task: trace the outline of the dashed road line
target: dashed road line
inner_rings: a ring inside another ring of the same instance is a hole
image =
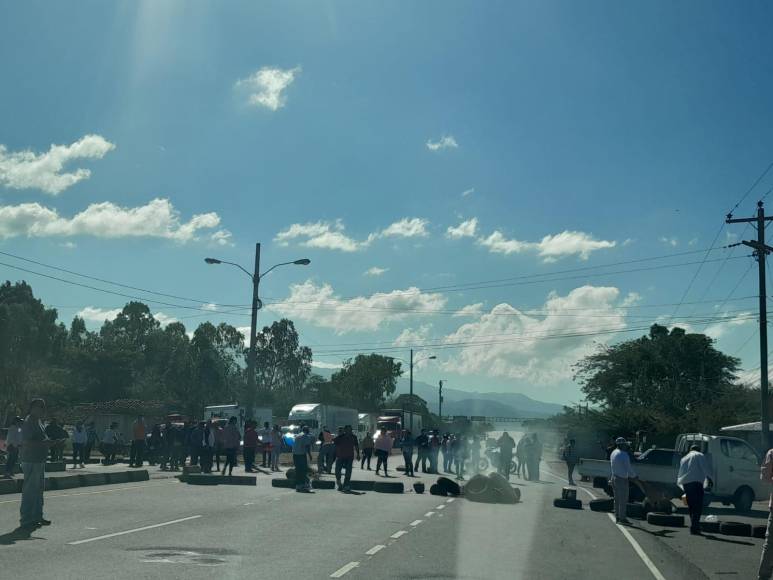
[[[345,565],[330,575],[330,578],[339,578],[343,576],[353,569],[359,566],[359,562],[352,561]]]
[[[419,519],[417,519],[410,523],[410,526],[414,526],[413,527],[417,526],[423,522],[423,520]]]
[[[203,515],[196,515],[157,524],[150,525],[128,530],[76,541],[67,543],[69,545],[78,545],[111,538],[152,529],[201,518]]]
[[[390,536],[393,539],[397,539],[404,535],[408,533],[407,531],[401,530],[397,532],[396,532]]]
[[[423,515],[428,518],[435,514],[435,512],[431,511],[428,512]]]
[[[364,553],[371,556],[374,555],[386,547],[385,545],[376,545]]]
[[[446,500],[446,503],[451,503],[455,501],[455,498],[450,498]]]
[[[437,511],[438,510],[446,509],[444,508],[447,507],[443,504],[436,506]]]

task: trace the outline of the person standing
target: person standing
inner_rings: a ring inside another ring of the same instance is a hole
[[[331,473],[333,468],[332,459],[335,454],[335,448],[333,444],[333,436],[327,426],[323,426],[318,438],[320,445],[317,460],[317,467],[320,474],[324,472]]]
[[[773,492],[771,490],[768,507],[769,511],[767,526],[767,530],[759,564],[758,575],[758,580],[770,580],[773,574]],[[761,467],[760,479],[768,485],[773,490],[773,449],[769,449],[766,454]]]
[[[250,473],[257,472],[254,468],[257,448],[259,441],[257,432],[255,429],[255,424],[251,421],[246,421],[243,444],[243,455],[245,467],[245,472]]]
[[[465,462],[468,457],[468,452],[467,439],[465,435],[460,433],[454,439],[452,448],[454,453],[454,457],[455,463],[457,480],[464,481],[464,476],[465,472],[464,470]]]
[[[21,463],[24,477],[20,510],[20,530],[31,530],[41,526],[50,525],[52,522],[43,517],[44,496],[44,481],[45,465],[49,450],[58,441],[49,439],[44,430],[42,422],[46,407],[43,399],[33,399],[30,404],[29,413],[22,426]]]
[[[313,438],[309,433],[309,426],[303,426],[302,431],[299,435],[295,437],[293,444],[293,463],[295,470],[296,492],[305,493],[312,493],[310,487],[310,483],[307,477],[309,463],[312,459],[312,454]]]
[[[95,427],[94,421],[90,421],[90,422],[86,424],[87,441],[84,450],[84,455],[85,463],[89,463],[91,458],[91,452],[95,445],[97,445],[98,437]]]
[[[269,422],[265,421],[263,427],[258,434],[260,440],[262,456],[262,461],[261,466],[268,469],[271,458],[272,438],[272,430]]]
[[[446,433],[442,436],[441,446],[441,450],[443,461],[443,469],[445,473],[451,473],[451,465],[453,458],[451,450],[451,445],[450,434]]]
[[[402,437],[401,444],[402,453],[405,465],[405,475],[409,477],[414,477],[413,460],[413,449],[415,442],[410,430],[405,430]]]
[[[430,473],[437,474],[438,472],[438,465],[441,442],[440,434],[438,430],[432,430],[429,439],[429,449]]]
[[[192,430],[190,436],[190,466],[199,465],[204,439],[205,422],[200,420]]]
[[[360,454],[359,443],[356,436],[353,434],[351,425],[345,425],[341,433],[334,439],[334,443],[336,456],[335,475],[338,491],[350,492],[351,488],[350,484],[353,464],[355,453],[358,460],[360,459]],[[342,470],[345,472],[343,485],[341,482],[341,474]]]
[[[200,458],[199,464],[200,462],[201,471],[206,474],[212,473],[213,456],[215,444],[215,438],[214,431],[210,422],[204,422],[201,433]]]
[[[429,448],[429,438],[426,429],[421,429],[420,435],[415,439],[415,443],[417,450],[417,458],[414,467],[414,471],[418,471],[421,463],[421,469],[425,474],[427,471],[427,467]]]
[[[159,462],[159,458],[163,451],[163,440],[159,424],[154,424],[151,433],[149,441],[149,450],[150,454],[148,458],[150,465],[155,465]]]
[[[628,442],[624,437],[619,437],[615,440],[616,448],[611,454],[610,459],[611,472],[614,495],[614,510],[617,523],[626,525],[630,523],[627,517],[627,506],[629,494],[629,479],[636,479],[637,476],[631,465],[630,458],[628,451]]]
[[[73,450],[72,454],[73,462],[73,468],[77,467],[80,459],[80,467],[85,468],[84,459],[84,451],[87,441],[87,434],[82,421],[78,421],[75,426],[72,437],[73,441]]]
[[[529,479],[533,481],[539,481],[540,475],[539,473],[543,447],[541,442],[538,438],[537,433],[533,433],[531,444],[527,449],[527,461],[529,473]]]
[[[499,448],[499,461],[498,472],[508,479],[509,479],[513,453],[513,449],[515,448],[515,442],[508,432],[503,432],[503,434],[497,441]]]
[[[374,440],[370,432],[371,431],[367,431],[361,442],[362,455],[361,464],[361,469],[364,469],[367,462],[367,470],[371,470],[371,459],[373,454],[374,446]]]
[[[215,438],[215,449],[214,453],[216,470],[219,472],[221,463],[220,459],[224,452],[223,437],[223,429],[220,420],[213,420],[211,429],[212,428]]]
[[[64,443],[69,437],[66,431],[58,423],[57,419],[53,418],[46,427],[45,430],[47,437],[52,441],[56,442],[50,446],[50,461],[53,462],[63,461],[63,455]]]
[[[237,463],[237,454],[241,439],[241,435],[237,427],[237,418],[233,415],[229,420],[223,432],[223,441],[225,456],[225,460],[222,471],[224,476],[227,468],[229,476],[232,475],[232,472]]]
[[[144,459],[144,453],[146,433],[146,428],[143,415],[139,415],[132,425],[132,440],[130,450],[130,458],[129,467],[142,467]]]
[[[676,483],[685,491],[691,522],[690,531],[691,535],[701,535],[700,520],[703,511],[704,489],[704,482],[708,481],[710,486],[712,482],[705,455],[701,453],[699,445],[692,445],[689,452],[681,459]]]
[[[275,424],[271,432],[271,471],[280,472],[279,463],[283,443],[283,439],[281,429],[279,425]]]
[[[375,472],[377,476],[382,465],[383,465],[384,472],[384,476],[388,478],[388,458],[394,443],[393,438],[389,436],[386,429],[382,428],[374,443],[375,447],[375,452],[377,459],[377,464]]]
[[[531,444],[531,440],[527,434],[524,434],[519,441],[516,448],[516,475],[528,480],[529,476],[527,466],[527,461],[528,449]]]
[[[575,485],[573,478],[573,473],[578,461],[578,455],[576,447],[576,443],[574,439],[569,439],[562,451],[562,456],[567,466],[568,480],[569,485]]]
[[[23,421],[21,417],[15,416],[8,430],[6,441],[7,455],[4,472],[5,479],[13,479],[15,468],[17,464],[22,441],[22,429]]]
[[[480,439],[477,435],[473,435],[471,443],[470,455],[471,459],[471,469],[473,474],[477,474],[480,469]]]
[[[117,451],[118,443],[118,436],[116,431],[118,424],[114,422],[104,431],[102,438],[102,449],[104,457],[103,465],[110,465],[115,463],[115,455]]]
[[[160,470],[172,470],[173,466],[173,455],[174,451],[173,447],[174,431],[171,421],[167,420],[164,426],[162,444],[161,459]]]

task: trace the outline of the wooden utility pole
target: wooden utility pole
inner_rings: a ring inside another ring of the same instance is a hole
[[[767,322],[766,267],[766,257],[773,249],[765,244],[765,222],[773,220],[773,216],[765,217],[763,202],[759,200],[756,218],[733,218],[731,213],[727,215],[726,223],[751,223],[757,230],[757,240],[745,240],[740,243],[754,250],[753,255],[757,260],[758,264],[759,290],[759,321],[760,357],[761,424],[762,447],[765,452],[770,448],[770,437],[768,403],[768,365]]]

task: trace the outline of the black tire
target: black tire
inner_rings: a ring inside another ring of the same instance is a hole
[[[400,465],[396,467],[397,472],[398,471],[403,472],[406,470],[405,466],[401,465]]]
[[[499,473],[495,472],[487,476],[490,482],[491,486],[502,489],[511,487],[509,480]]]
[[[432,484],[429,491],[431,495],[441,496],[445,497],[447,494],[436,484]]]
[[[674,513],[675,508],[671,502],[667,500],[664,500],[654,504],[647,501],[643,502],[643,507],[645,515],[649,513],[664,513],[669,514]]]
[[[296,485],[295,480],[281,479],[275,478],[271,480],[271,486],[277,488],[294,489]]]
[[[626,516],[630,518],[641,519],[646,519],[646,512],[642,503],[628,503],[626,507]]]
[[[720,522],[720,532],[725,535],[746,537],[750,537],[752,534],[752,528],[751,524],[740,522]]]
[[[608,478],[602,477],[594,477],[593,480],[593,488],[600,489],[605,489],[608,485]]]
[[[464,494],[467,496],[472,496],[479,495],[486,492],[488,490],[490,482],[489,478],[479,474],[472,477],[464,486]]]
[[[582,504],[581,500],[575,500],[556,498],[553,502],[554,507],[570,509],[582,510]]]
[[[285,475],[286,479],[291,480],[295,480],[296,476],[296,472],[295,468],[290,468],[285,471]]]
[[[612,512],[614,508],[614,500],[602,498],[603,499],[595,499],[590,501],[589,504],[591,511],[598,512]]]
[[[402,482],[390,482],[376,481],[374,484],[373,490],[379,493],[400,494],[404,493],[404,486]]]
[[[219,484],[219,479],[217,476],[196,474],[189,474],[184,479],[185,483],[192,485],[207,485],[211,486]]]
[[[767,527],[766,525],[753,525],[752,535],[753,537],[763,539],[766,537]]]
[[[445,492],[446,495],[450,495],[457,496],[461,494],[461,489],[459,484],[446,477],[441,477],[437,479],[437,484],[441,490]]]
[[[735,509],[739,512],[745,513],[751,510],[754,499],[754,491],[747,487],[741,487],[736,493],[733,502]]]
[[[423,494],[425,490],[425,484],[420,482],[417,482],[413,484],[413,488],[415,492],[419,494]]]
[[[335,481],[325,480],[312,480],[311,483],[313,489],[321,489],[330,490],[335,489],[336,485]]]
[[[670,514],[653,512],[646,515],[646,519],[649,524],[667,527],[684,527],[685,518],[681,515]]]
[[[710,522],[704,521],[700,523],[700,528],[702,532],[709,533],[720,533],[720,523],[717,521]]]
[[[374,481],[363,481],[354,480],[350,481],[351,490],[364,491],[373,491],[374,485]]]

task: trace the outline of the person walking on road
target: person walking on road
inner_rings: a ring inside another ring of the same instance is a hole
[[[378,436],[375,441],[375,452],[377,459],[377,464],[375,472],[377,476],[382,465],[383,465],[384,472],[384,476],[388,478],[388,458],[394,443],[393,438],[388,434],[386,429],[382,428]]]
[[[334,437],[326,425],[323,427],[319,434],[318,438],[320,445],[317,460],[318,473],[322,474],[324,472],[331,473],[333,468],[332,459],[335,455],[335,448],[333,444]]]
[[[543,447],[541,442],[538,438],[537,433],[533,433],[532,436],[531,445],[527,449],[527,453],[526,458],[528,466],[529,476],[529,480],[534,481],[539,481],[540,475],[539,473]]]
[[[617,523],[627,525],[630,523],[627,517],[627,506],[629,494],[629,480],[638,478],[631,465],[628,449],[629,444],[624,437],[619,437],[615,440],[616,448],[610,455],[610,460],[612,483],[614,494],[614,510]]]
[[[163,452],[163,440],[160,425],[156,423],[153,425],[148,443],[148,450],[149,454],[148,457],[149,465],[155,466],[159,462]]]
[[[139,415],[132,425],[132,440],[130,450],[130,456],[129,467],[142,467],[144,459],[145,442],[146,434],[146,428],[143,415]]]
[[[453,457],[451,449],[451,441],[449,433],[445,433],[442,438],[441,443],[441,450],[443,462],[443,471],[446,473],[451,473],[451,465],[453,461]]]
[[[84,451],[87,440],[87,434],[82,421],[78,421],[73,432],[73,448],[72,452],[73,468],[77,467],[79,462],[81,468],[85,468],[84,461]]]
[[[758,572],[758,580],[770,580],[773,576],[773,475],[773,449],[767,451],[761,467],[760,479],[768,485],[771,489],[768,506],[769,512],[767,524],[767,529],[762,551]]]
[[[225,460],[221,474],[225,475],[226,469],[228,469],[228,475],[231,476],[233,469],[237,464],[237,455],[241,439],[241,435],[237,427],[237,418],[233,415],[229,420],[223,432],[223,441],[225,456]]]
[[[258,436],[260,441],[262,457],[261,467],[268,468],[271,458],[272,436],[272,430],[269,422],[265,421],[263,427],[258,433]]]
[[[429,437],[427,433],[427,429],[421,429],[420,435],[415,439],[415,443],[417,450],[417,456],[414,467],[414,471],[419,471],[420,466],[421,464],[421,471],[427,474],[427,465],[429,458]]]
[[[60,442],[51,439],[47,436],[42,424],[42,420],[46,407],[43,399],[33,399],[30,404],[29,413],[22,426],[21,463],[24,477],[20,510],[20,530],[31,530],[41,526],[50,525],[52,522],[43,517],[44,496],[44,480],[45,464],[50,448]]]
[[[293,463],[295,470],[296,492],[307,493],[312,493],[310,487],[310,483],[307,477],[309,463],[312,459],[312,452],[313,438],[309,433],[309,426],[302,426],[302,432],[294,439],[293,446]]]
[[[243,444],[243,456],[246,473],[252,473],[256,472],[255,468],[255,462],[257,449],[259,442],[259,437],[257,432],[255,429],[255,425],[252,421],[248,421],[245,425]]]
[[[413,460],[413,450],[415,442],[410,430],[405,430],[400,443],[405,465],[405,475],[409,477],[414,477]]]
[[[275,472],[280,472],[279,461],[282,449],[283,441],[281,429],[279,425],[275,424],[271,432],[271,470]]]
[[[575,485],[573,478],[573,473],[578,461],[578,455],[576,447],[576,443],[574,439],[569,439],[562,451],[562,457],[567,466],[568,480],[569,485]]]
[[[11,480],[14,476],[15,467],[17,466],[22,440],[22,429],[23,421],[20,417],[16,416],[8,430],[6,441],[7,455],[4,471],[4,477]]]
[[[371,459],[373,454],[374,446],[374,440],[372,434],[368,431],[367,431],[361,442],[360,446],[362,450],[361,469],[365,469],[367,463],[367,470],[371,470]]]
[[[346,425],[341,433],[334,439],[334,443],[336,455],[335,474],[338,491],[350,492],[351,488],[350,484],[353,464],[355,453],[358,460],[360,459],[360,454],[359,443],[356,436],[353,434],[351,425]],[[341,482],[341,474],[342,470],[345,472],[343,485]]]
[[[691,522],[690,531],[691,535],[701,535],[700,520],[703,511],[704,489],[704,482],[712,483],[706,459],[698,445],[692,445],[689,452],[681,460],[676,483],[685,491]]]
[[[199,465],[201,458],[202,450],[204,439],[205,422],[200,420],[191,431],[189,439],[190,459],[190,465],[192,466]]]
[[[220,459],[224,452],[224,438],[223,434],[224,430],[220,421],[216,420],[212,422],[212,428],[215,438],[215,449],[214,454],[216,471],[220,471],[221,460]]]
[[[479,473],[480,469],[480,439],[477,435],[473,435],[471,442],[470,448],[470,452],[471,470],[473,474]]]
[[[465,462],[469,456],[469,452],[467,442],[467,438],[464,434],[460,433],[454,438],[452,445],[456,470],[456,479],[464,482],[465,466]]]
[[[114,422],[104,431],[102,438],[102,450],[104,458],[102,463],[105,465],[110,465],[115,463],[115,457],[119,441],[117,431],[118,424]]]
[[[210,422],[205,422],[201,431],[200,458],[200,463],[201,471],[206,474],[210,474],[212,471],[214,447],[215,447],[215,436],[214,431]]]
[[[531,444],[531,440],[527,434],[524,434],[518,442],[515,453],[516,457],[516,475],[524,479],[528,479],[528,472],[526,462],[528,448]]]
[[[511,466],[512,463],[513,451],[516,445],[514,439],[510,436],[508,432],[503,432],[502,436],[497,440],[497,444],[499,447],[499,461],[498,472],[506,478],[509,479]]]

